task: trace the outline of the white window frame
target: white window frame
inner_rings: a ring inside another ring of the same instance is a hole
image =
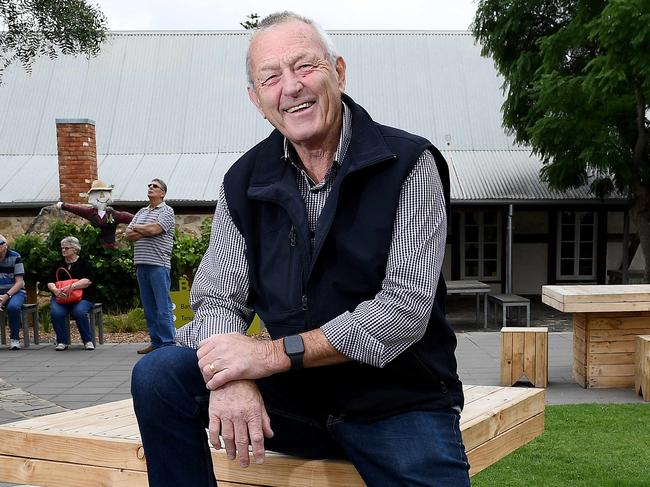
[[[469,210],[461,213],[460,257],[461,261],[461,279],[474,279],[482,281],[501,281],[502,230],[502,219],[501,212],[497,210]],[[471,212],[475,214],[478,222],[479,232],[479,240],[477,243],[479,248],[478,263],[479,275],[467,275],[466,270],[466,259],[465,255],[466,245],[465,235],[466,219],[466,214]],[[485,213],[488,211],[496,214],[497,237],[496,240],[496,276],[484,276],[484,243]]]
[[[596,279],[597,257],[596,253],[597,249],[598,223],[597,212],[591,211],[562,210],[557,212],[557,246],[556,271],[558,280],[592,281]],[[593,216],[592,253],[591,257],[592,263],[590,275],[579,275],[580,247],[581,242],[580,227],[580,220],[581,216],[590,212]],[[570,275],[565,275],[561,273],[562,253],[562,215],[565,211],[573,213],[573,218],[574,236],[573,240],[574,246],[573,260],[574,264],[573,266],[574,272]]]

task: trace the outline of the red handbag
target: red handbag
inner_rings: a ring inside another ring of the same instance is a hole
[[[69,271],[65,268],[59,267],[56,272],[56,279],[55,285],[57,289],[65,288],[79,281],[79,279],[73,279]],[[83,289],[78,288],[71,291],[68,295],[63,297],[57,296],[55,298],[57,303],[62,304],[70,304],[78,302],[82,299],[83,295]],[[68,274],[69,279],[65,280],[60,280],[59,271],[63,271]]]

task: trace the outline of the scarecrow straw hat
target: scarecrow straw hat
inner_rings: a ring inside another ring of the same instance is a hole
[[[108,185],[107,183],[101,180],[94,180],[91,185],[89,192],[96,191],[112,191],[113,187]]]

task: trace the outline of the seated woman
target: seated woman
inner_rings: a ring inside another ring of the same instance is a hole
[[[92,339],[88,314],[94,305],[94,286],[92,280],[92,270],[88,261],[80,256],[81,246],[77,237],[69,236],[62,239],[60,244],[63,259],[56,264],[52,271],[51,278],[47,285],[52,294],[50,312],[53,327],[55,331],[57,344],[55,350],[62,351],[68,348],[70,341],[69,331],[66,321],[66,317],[69,313],[76,322],[85,350],[94,350]],[[81,300],[67,304],[60,304],[57,299],[65,298],[76,289],[83,289],[83,295]],[[56,288],[56,282],[71,279],[80,279],[65,288]]]

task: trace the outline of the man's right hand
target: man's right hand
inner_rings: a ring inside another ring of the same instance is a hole
[[[230,382],[210,393],[209,406],[209,436],[211,444],[218,450],[221,446],[219,435],[223,438],[226,452],[229,459],[234,460],[239,455],[241,467],[247,467],[250,462],[248,444],[252,445],[254,459],[257,464],[263,464],[265,457],[264,437],[269,438],[273,436],[269,418],[264,405],[263,399],[255,382],[250,380],[240,380]]]

